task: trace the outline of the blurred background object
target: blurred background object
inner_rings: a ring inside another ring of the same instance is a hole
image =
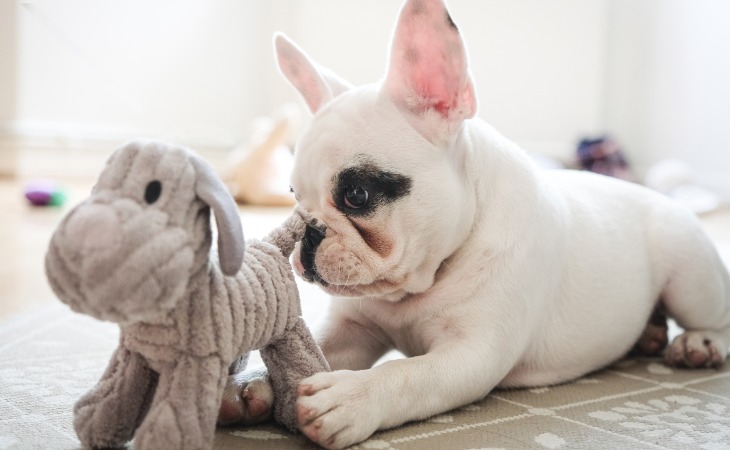
[[[243,204],[265,206],[294,206],[295,200],[289,186],[289,176],[293,167],[293,153],[301,113],[297,104],[291,103],[278,108],[271,116],[263,116],[253,121],[249,135],[245,143],[236,147],[230,154],[224,168],[223,179],[237,202]]]
[[[648,169],[644,181],[645,185],[671,197],[699,215],[719,209],[726,201],[717,193],[703,186],[696,174],[694,169],[685,162],[677,159],[665,159],[654,164]]]
[[[46,179],[34,179],[26,182],[24,186],[24,194],[30,205],[37,206],[50,206],[59,207],[63,206],[67,198],[67,195],[64,188],[57,181]]]
[[[634,181],[634,177],[630,169],[624,153],[616,141],[608,137],[602,137],[598,138],[586,138],[580,141],[578,145],[577,152],[578,165],[582,169],[628,181]]]

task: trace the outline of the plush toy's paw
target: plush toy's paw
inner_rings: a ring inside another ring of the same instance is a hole
[[[73,426],[78,438],[85,448],[114,448],[121,447],[131,440],[134,432],[134,426],[129,424],[120,415],[120,410],[104,403],[105,397],[100,396],[97,392],[92,391],[80,399],[74,406],[74,415]]]
[[[110,424],[103,425],[96,422],[93,418],[93,413],[94,409],[91,407],[85,407],[77,411],[75,415],[73,425],[78,438],[85,448],[112,448],[123,447],[131,438],[131,434],[125,430],[121,433]]]
[[[271,418],[273,410],[272,406],[274,399],[272,387],[266,375],[255,375],[245,372],[229,376],[225,387],[217,421],[217,425],[248,424],[254,424],[266,421]]]
[[[297,422],[302,432],[314,442],[328,449],[340,449],[365,440],[377,430],[380,422],[374,390],[365,372],[337,371],[316,374],[302,381],[299,386],[296,406]]]
[[[723,363],[727,355],[728,344],[721,334],[711,331],[689,331],[674,339],[672,343],[669,347],[665,356],[666,361],[669,365],[693,368],[699,368],[717,366]]]
[[[134,436],[134,448],[140,450],[153,450],[191,448],[206,448],[204,444],[201,436],[190,436],[191,429],[184,430],[181,426],[177,416],[171,407],[167,404],[161,404],[151,411]]]

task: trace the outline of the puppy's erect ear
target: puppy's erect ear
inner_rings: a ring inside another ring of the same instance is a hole
[[[345,91],[351,88],[350,84],[329,70],[320,66],[314,62],[297,46],[282,33],[275,33],[274,42],[278,65],[280,70],[290,83],[300,92],[312,113],[316,113],[323,105]]]
[[[231,195],[209,164],[197,156],[192,156],[191,161],[196,171],[197,176],[195,190],[198,197],[211,207],[214,213],[218,231],[218,249],[220,264],[223,273],[230,276],[235,275],[241,267],[245,248],[245,243],[240,219],[237,206]]]
[[[476,114],[477,104],[472,80],[468,71],[466,50],[458,29],[452,20],[442,0],[407,0],[402,8],[393,37],[389,66],[384,88],[399,107],[419,116],[434,112],[450,129]]]

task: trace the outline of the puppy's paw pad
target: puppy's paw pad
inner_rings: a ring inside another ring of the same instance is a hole
[[[665,358],[667,364],[674,366],[693,368],[700,368],[717,366],[723,363],[727,355],[727,346],[722,336],[715,332],[709,331],[689,331],[677,337],[668,348]]]
[[[272,416],[274,398],[272,388],[268,380],[264,378],[256,378],[243,381],[231,375],[226,385],[220,407],[217,421],[217,425],[246,424],[254,424],[264,422]]]

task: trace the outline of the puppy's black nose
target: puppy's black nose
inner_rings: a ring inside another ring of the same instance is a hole
[[[300,255],[300,260],[304,269],[303,277],[311,282],[314,281],[324,284],[326,284],[316,270],[315,261],[315,256],[317,248],[324,239],[325,237],[325,233],[314,227],[307,225],[304,236],[302,240],[302,245]]]
[[[304,237],[302,241],[305,249],[308,251],[314,252],[319,245],[325,237],[325,233],[314,227],[307,225],[305,231]]]

